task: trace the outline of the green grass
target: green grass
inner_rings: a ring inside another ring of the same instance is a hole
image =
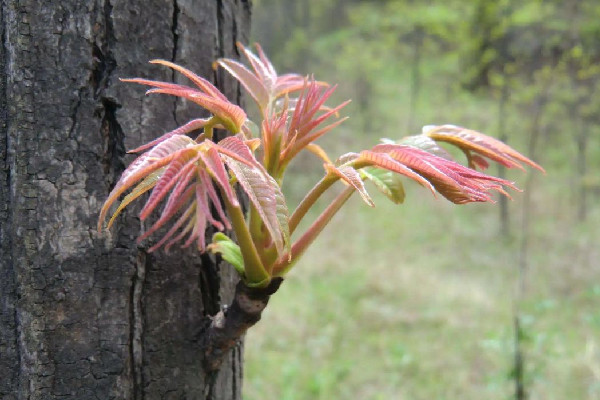
[[[496,209],[489,205],[452,206],[442,199],[429,199],[425,190],[410,186],[406,205],[396,208],[378,196],[376,210],[366,207],[355,197],[348,208],[337,217],[290,275],[267,309],[261,322],[249,332],[246,342],[245,399],[508,399],[512,394],[513,320],[517,274],[519,238],[503,242],[497,236]],[[527,383],[533,399],[596,399],[600,394],[600,270],[595,261],[600,255],[594,239],[599,237],[600,213],[596,212],[585,225],[574,227],[568,232],[556,229],[565,221],[549,219],[542,209],[537,212],[533,226],[525,297],[520,306],[524,335]],[[521,202],[515,201],[512,208],[517,210]]]

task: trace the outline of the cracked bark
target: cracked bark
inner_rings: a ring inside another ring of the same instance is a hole
[[[125,166],[133,159],[124,151],[149,140],[180,123],[199,116],[198,107],[166,97],[143,98],[143,89],[118,82],[117,77],[143,76],[170,81],[173,72],[146,63],[153,58],[171,59],[207,77],[215,76],[210,64],[218,55],[236,56],[235,39],[247,41],[250,3],[238,0],[172,0],[137,0],[122,2],[111,0],[44,2],[29,0],[1,0],[0,13],[0,250],[0,399],[146,399],[178,398],[241,399],[241,343],[236,341],[216,373],[209,372],[202,362],[204,353],[198,343],[198,332],[223,305],[231,302],[237,280],[233,269],[191,252],[150,255],[134,243],[142,228],[134,210],[126,212],[111,233],[96,234],[95,223],[100,205]],[[217,82],[231,99],[239,98],[239,86],[219,74]]]

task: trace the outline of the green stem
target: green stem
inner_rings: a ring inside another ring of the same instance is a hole
[[[225,195],[223,195],[227,211],[231,219],[231,222],[244,260],[245,278],[248,286],[257,287],[265,287],[269,284],[271,277],[265,269],[260,258],[249,231],[241,207],[233,206]]]
[[[312,243],[330,221],[334,215],[338,212],[355,191],[354,187],[346,187],[321,214],[298,240],[292,245],[290,262],[285,255],[273,266],[272,273],[273,276],[281,276],[290,270],[300,257]]]
[[[256,208],[253,204],[250,204],[249,217],[248,225],[249,227],[249,232],[252,239],[256,248],[262,263],[265,267],[268,273],[268,265],[265,261],[264,251],[265,247],[266,234],[263,228],[263,222]]]
[[[204,129],[204,134],[206,139],[211,140],[212,140],[213,134],[213,126],[211,125],[209,126],[205,126]]]
[[[293,233],[302,219],[308,211],[315,203],[321,195],[339,179],[337,176],[331,175],[328,174],[321,179],[304,198],[294,211],[289,221],[290,235]],[[350,163],[344,164],[351,166],[357,170],[371,164],[369,162],[358,159]]]
[[[299,223],[309,210],[323,193],[334,183],[340,178],[331,175],[327,175],[318,182],[304,198],[297,207],[290,218],[289,224],[290,236],[295,230]]]
[[[220,121],[214,116],[207,121],[207,122],[204,126],[203,131],[206,139],[211,140],[212,140],[213,136],[213,129],[214,125],[218,123]]]

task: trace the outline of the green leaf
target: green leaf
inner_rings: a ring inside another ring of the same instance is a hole
[[[400,177],[390,171],[388,171],[378,168],[368,167],[362,169],[359,171],[362,177],[372,182],[378,190],[396,204],[400,204],[403,203],[405,196],[405,192]]]
[[[240,247],[227,236],[220,232],[213,234],[212,243],[206,248],[214,254],[220,253],[223,259],[232,265],[240,275],[244,276],[245,271],[243,257],[241,253]]]

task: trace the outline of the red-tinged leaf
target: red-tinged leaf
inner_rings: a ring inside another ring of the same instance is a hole
[[[278,201],[283,202],[283,195],[279,187],[276,183],[262,168],[256,167],[251,167],[227,156],[222,156],[226,163],[237,179],[243,189],[247,194],[250,200],[257,210],[259,215],[271,237],[276,247],[278,254],[282,254],[287,245],[284,238],[289,237],[289,231],[285,232],[285,226],[281,225],[278,215]]]
[[[226,155],[237,160],[238,161],[248,165],[249,166],[256,166],[257,161],[253,158],[250,161],[245,155],[241,155],[228,148],[223,147],[218,144],[214,144],[213,142],[206,141],[207,146],[208,144],[207,149],[209,147],[216,150],[217,154],[221,154]],[[249,146],[244,143],[245,147]],[[255,156],[252,154],[253,157]]]
[[[266,167],[280,157],[280,146],[283,139],[284,141],[287,134],[286,126],[288,118],[288,102],[284,101],[280,112],[273,112],[262,121],[262,136],[264,152],[264,163]]]
[[[424,127],[424,134],[437,141],[443,141],[454,145],[462,149],[470,150],[481,155],[497,162],[509,168],[515,167],[520,169],[524,169],[520,162],[544,172],[544,169],[539,165],[516,151],[501,141],[478,132],[460,127],[449,125],[441,125],[443,126]]]
[[[444,167],[451,170],[457,174],[462,178],[466,178],[480,182],[485,186],[489,186],[495,189],[500,188],[500,189],[504,186],[516,191],[520,191],[514,184],[514,183],[507,180],[491,176],[477,171],[473,169],[463,167],[462,165],[452,162],[448,162]]]
[[[187,225],[180,231],[178,235],[171,239],[165,246],[165,251],[169,252],[171,247],[176,243],[182,241],[186,235],[190,234],[181,246],[181,248],[188,248],[201,234],[203,239],[206,227],[206,221],[203,214],[198,209],[197,203],[195,200],[192,204],[193,208],[193,212],[189,216],[187,220]]]
[[[304,135],[308,136],[308,133],[314,129],[327,119],[334,115],[338,115],[340,110],[351,102],[348,100],[334,108],[330,109],[319,116],[309,121],[304,125],[302,126],[302,130],[305,132]],[[319,104],[319,110],[324,106]],[[315,138],[310,141],[317,139]],[[348,119],[345,118],[341,120]]]
[[[120,81],[124,82],[142,84],[140,85],[150,86],[155,88],[172,90],[173,91],[178,91],[185,92],[190,91],[196,93],[202,93],[195,89],[183,85],[172,83],[160,81],[151,80],[142,78],[121,78]]]
[[[358,172],[354,168],[347,166],[336,167],[332,164],[327,164],[327,162],[324,166],[325,170],[330,174],[336,175],[338,177],[358,191],[362,198],[369,206],[374,207],[374,204],[371,198],[367,192],[365,188],[362,180]]]
[[[160,60],[159,59],[150,61],[150,63],[155,64],[160,64],[166,66],[175,70],[181,73],[189,79],[204,92],[213,97],[220,100],[227,101],[227,99],[223,93],[211,83],[205,79],[201,77],[189,70],[183,67],[173,63],[165,60]]]
[[[276,70],[270,61],[266,56],[262,48],[259,43],[255,43],[255,47],[257,50],[260,59],[262,63],[271,76],[277,76]]]
[[[193,102],[208,110],[221,121],[225,128],[234,133],[239,133],[247,117],[244,111],[238,106],[226,100],[217,99],[194,90],[179,90],[164,88],[150,89],[147,94],[158,93],[167,94],[188,99]]]
[[[287,253],[291,258],[291,241],[289,225],[289,218],[290,220],[289,210],[286,203],[285,198],[278,185],[274,178],[267,174],[267,177],[272,187],[275,188],[275,192],[277,219],[279,224],[280,230],[282,234],[284,247],[284,253]]]
[[[304,89],[306,78],[297,74],[286,74],[278,77],[275,69],[264,53],[261,47],[257,45],[258,57],[247,48],[238,42],[238,47],[240,51],[247,59],[253,71],[251,71],[236,60],[226,59],[221,59],[216,63],[225,69],[240,82],[250,93],[263,110],[270,100],[274,100],[289,93]],[[323,82],[316,82],[321,86],[328,86]]]
[[[298,91],[302,90],[306,84],[307,78],[303,76],[295,74],[287,74],[282,76],[278,77],[275,88],[273,90],[273,98],[278,98],[285,95]],[[320,86],[328,86],[326,83],[317,81],[316,83]]]
[[[388,155],[428,179],[438,192],[451,201],[458,204],[473,202],[492,201],[489,191],[494,190],[505,193],[503,186],[515,188],[511,182],[483,174],[454,162],[413,147],[403,145],[383,144],[375,146],[373,150]]]
[[[283,84],[294,83],[294,84],[298,83],[302,85],[301,90],[305,85],[308,78],[309,77],[302,76],[298,74],[294,73],[288,73],[277,77],[279,78],[278,79],[279,83]],[[316,82],[322,86],[329,86],[327,83],[318,81]]]
[[[391,157],[387,154],[366,150],[361,152],[357,162],[367,162],[371,165],[397,173],[398,173],[412,179],[431,190],[435,195],[435,190],[429,181],[419,174]]]
[[[328,132],[342,123],[348,119],[348,117],[344,117],[331,124],[328,125],[306,136],[299,140],[296,146],[299,148],[303,148],[310,143],[316,140]]]
[[[145,168],[168,156],[175,154],[178,151],[186,148],[187,147],[196,145],[196,143],[189,137],[182,135],[175,135],[161,143],[148,152],[141,155],[123,172],[119,180],[115,186],[114,190],[118,189],[131,181],[133,176],[137,174]]]
[[[209,174],[204,170],[199,170],[200,178],[202,182],[210,182],[205,185],[206,190],[208,195],[218,214],[220,219],[228,230],[232,229],[231,224],[224,211],[222,206],[221,201],[211,181]]]
[[[234,60],[228,59],[219,59],[216,63],[226,70],[235,78],[239,81],[253,98],[261,109],[264,110],[269,102],[269,94],[266,87],[263,84],[257,77],[242,64]]]
[[[184,125],[177,128],[146,144],[129,151],[127,153],[136,153],[144,151],[150,148],[155,146],[169,138],[175,135],[184,135],[204,127],[208,121],[208,119],[195,119],[190,121]]]
[[[210,210],[209,200],[208,198],[206,186],[211,186],[213,181],[209,180],[203,184],[196,185],[196,199],[198,210],[202,212],[205,216],[208,221],[212,225],[218,230],[223,231],[224,227],[222,223],[214,219]]]
[[[182,175],[171,192],[161,213],[160,219],[169,219],[177,213],[182,206],[190,200],[190,189],[196,184],[192,181],[196,178],[196,170],[197,168],[196,163],[190,163],[185,169],[185,171],[182,171]]]
[[[169,252],[170,248],[176,243],[182,240],[186,235],[192,231],[196,225],[196,202],[192,203],[193,208],[192,212],[187,219],[187,225],[173,238],[168,241],[165,246],[165,252]],[[193,236],[193,231],[192,234]]]
[[[279,164],[284,165],[288,163],[301,149],[296,147],[296,141],[298,137],[298,131],[294,130],[292,135],[285,137],[284,135],[283,139],[285,139],[286,147],[280,150],[279,159]]]
[[[475,200],[474,193],[469,193],[466,187],[458,182],[440,169],[444,164],[444,162],[452,162],[439,157],[435,156],[425,151],[408,146],[398,145],[378,145],[373,148],[374,151],[382,151],[388,154],[392,158],[423,176],[427,178],[437,191],[449,200],[455,203],[460,204],[471,201],[483,201],[480,199]]]
[[[482,170],[486,170],[489,166],[489,163],[482,157],[476,154],[470,154],[470,159],[472,164],[472,168],[478,167]]]
[[[206,248],[206,241],[205,234],[206,236],[207,215],[203,212],[197,207],[196,210],[196,224],[194,227],[194,232],[192,236],[196,237],[197,248],[200,252],[204,252]],[[184,243],[184,247],[186,246]]]
[[[146,91],[146,95],[155,94],[167,94],[178,97],[182,97],[191,100],[193,95],[199,95],[200,97],[211,98],[211,97],[197,90],[188,87],[170,88],[166,87],[164,88],[153,88]]]
[[[396,143],[399,144],[415,147],[428,152],[442,158],[449,160],[453,160],[452,156],[443,148],[437,144],[434,140],[427,136],[423,135],[414,135],[402,138],[402,139]]]
[[[286,102],[288,103],[288,110],[293,114],[298,106],[298,104],[302,105],[303,104],[298,102],[299,98],[289,98],[286,94],[285,98],[277,100],[275,103],[275,109],[281,109],[283,104]],[[328,112],[335,109],[331,107],[324,104],[321,104],[318,111]],[[332,114],[336,117],[339,117],[339,109]],[[346,103],[350,102],[349,99]],[[318,83],[313,81],[312,81],[314,83]],[[306,82],[305,85],[306,87]]]
[[[300,131],[304,130],[306,125],[311,123],[313,117],[321,108],[327,99],[329,98],[336,88],[335,86],[322,91],[320,87],[313,81],[307,83],[305,88],[296,103],[290,126],[291,131],[295,129]],[[306,129],[310,130],[311,128]]]
[[[192,216],[196,206],[195,203],[191,203],[186,210],[178,219],[163,237],[154,245],[148,250],[150,253],[153,252],[165,244],[177,231],[186,221],[189,221],[189,218]],[[184,233],[181,237],[183,237]],[[193,193],[193,191],[190,192]]]
[[[229,178],[226,170],[224,166],[223,161],[214,147],[211,147],[205,152],[200,153],[201,158],[205,165],[207,171],[222,189],[230,203],[235,207],[239,207],[239,203],[229,182]]]
[[[180,152],[179,156],[171,161],[167,168],[154,188],[149,198],[140,213],[140,219],[144,221],[169,192],[182,176],[186,176],[189,171],[194,168],[195,164],[200,158],[199,152],[195,149],[190,148]]]
[[[219,152],[246,164],[249,166],[257,167],[260,168],[261,166],[254,156],[250,149],[243,140],[236,136],[230,136],[225,138],[218,142],[216,148]]]
[[[281,249],[280,240],[273,234],[278,231],[280,236],[283,240],[283,248],[289,249],[290,242],[288,221],[289,219],[289,212],[282,193],[276,181],[268,174],[264,168],[255,158],[253,154],[246,144],[238,137],[233,136],[222,139],[218,144],[219,150],[226,149],[240,157],[248,167],[243,169],[235,169],[229,162],[228,165],[231,169],[245,191],[250,187],[252,181],[260,183],[260,179],[252,179],[261,176],[268,183],[265,188],[269,187],[273,190],[266,195],[274,197],[277,205],[276,210],[277,225],[271,214],[267,214],[269,209],[264,203],[260,206],[256,204],[267,201],[261,199],[260,190],[261,184],[256,188],[255,201],[253,201],[279,252],[281,254]],[[258,174],[249,174],[247,183],[240,181],[241,171],[254,171]],[[223,152],[226,161],[230,158]],[[248,194],[252,201],[252,196],[249,192]],[[265,221],[266,217],[270,221]]]
[[[466,176],[469,171],[474,171],[457,163],[447,161],[448,164],[452,163],[454,165],[448,165],[441,161],[439,160],[428,160],[427,163],[433,166],[441,172],[442,176],[438,175],[427,176],[439,193],[449,200],[457,204],[462,204],[470,202],[486,202],[492,200],[489,191],[500,186],[492,184],[487,184],[477,178]],[[428,175],[424,171],[423,175]]]
[[[336,160],[335,165],[339,167],[340,166],[354,161],[359,157],[359,153],[350,152],[342,155]]]
[[[151,174],[158,169],[167,165],[174,158],[178,156],[177,152],[190,145],[195,145],[194,141],[186,136],[179,135],[175,135],[161,143],[151,150],[141,155],[124,171],[119,180],[109,195],[101,210],[98,223],[98,230],[101,230],[102,224],[110,207],[117,199],[123,193],[140,180]]]
[[[240,43],[237,43],[239,49],[245,56],[254,70],[258,78],[262,81],[268,92],[272,92],[271,91],[275,84],[277,77],[275,72],[271,65],[265,65],[259,57],[258,57]]]
[[[314,130],[325,121],[334,115],[337,115],[338,111],[349,103],[347,101],[334,108],[330,108],[322,114],[317,116],[317,113],[325,108],[324,103],[331,95],[335,89],[334,86],[323,91],[313,80],[307,84],[297,101],[290,122],[288,130],[294,134],[286,138],[283,144],[283,150],[280,157],[280,165],[285,165],[303,149],[310,143],[314,141],[344,121],[345,117],[318,130]]]
[[[203,194],[198,185],[196,187],[196,212],[194,221],[195,221],[192,232],[186,242],[182,245],[183,249],[189,246],[196,241],[197,243],[197,247],[200,252],[204,252],[205,248],[205,236],[207,221],[207,216],[201,208],[202,206],[202,201],[206,201],[201,197]]]
[[[116,211],[114,212],[107,225],[107,229],[110,229],[117,217],[122,211],[128,205],[143,194],[154,187],[160,178],[166,168],[166,166],[156,171],[151,174],[144,179],[127,195],[125,197],[119,205]]]
[[[183,193],[176,194],[178,187],[183,187],[183,185],[180,186],[181,180],[172,193],[159,219],[145,232],[136,240],[139,243],[144,240],[166,224],[169,220],[175,216],[177,212],[191,200],[195,192],[194,186],[188,186]]]

